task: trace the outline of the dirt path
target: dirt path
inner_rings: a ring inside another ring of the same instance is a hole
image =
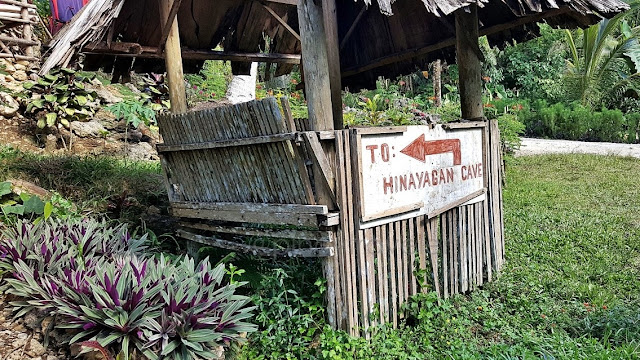
[[[640,158],[640,144],[625,144],[597,142],[585,142],[562,140],[553,140],[543,139],[523,138],[520,150],[516,152],[516,156],[524,156],[546,154],[560,154],[575,153],[588,154],[611,155]]]

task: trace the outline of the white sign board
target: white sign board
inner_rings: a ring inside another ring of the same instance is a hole
[[[439,124],[433,128],[426,126],[408,126],[404,132],[389,133],[359,134],[359,158],[361,175],[361,228],[364,228],[398,220],[398,216],[411,217],[421,215],[429,215],[484,195],[483,133],[485,128],[477,128],[446,130]]]

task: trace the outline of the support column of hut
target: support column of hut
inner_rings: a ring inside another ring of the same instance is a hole
[[[177,13],[181,0],[160,0],[160,19],[163,35],[161,39],[166,39],[165,44],[160,44],[160,48],[164,47],[164,54],[166,66],[170,100],[172,113],[179,114],[187,112],[186,89],[185,90],[182,56]]]
[[[480,119],[484,118],[482,99],[483,86],[482,81],[482,68],[481,64],[482,54],[479,45],[479,26],[478,9],[477,5],[473,4],[459,10],[455,12],[456,43],[457,51],[457,62],[459,69],[459,77],[462,118],[467,120]]]
[[[297,7],[302,54],[302,69],[304,78],[305,92],[308,108],[310,129],[317,131],[329,131],[343,129],[342,110],[340,61],[336,8],[335,0],[322,0],[321,6],[313,0],[300,0]],[[340,316],[340,309],[336,308],[335,296],[337,288],[333,271],[335,257],[330,257],[323,260],[323,267],[328,286],[327,295],[328,299],[327,314],[329,324],[336,329]],[[323,183],[321,170],[316,167],[314,172],[316,199],[319,204],[328,205],[330,209],[336,209],[335,198],[331,190]],[[322,143],[322,149],[328,159],[335,159],[335,143]]]

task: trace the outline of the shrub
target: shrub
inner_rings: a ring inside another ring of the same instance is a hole
[[[236,295],[235,290],[244,283],[224,284],[225,268],[222,264],[213,268],[207,259],[197,264],[187,257],[172,263],[165,258],[145,258],[142,245],[144,238],[136,239],[131,237],[124,226],[108,227],[106,223],[89,220],[78,222],[53,222],[34,225],[23,223],[5,232],[0,243],[0,267],[12,275],[5,280],[7,291],[23,299],[13,303],[18,316],[35,308],[49,315],[57,315],[62,323],[57,327],[69,329],[76,332],[70,343],[87,340],[105,351],[112,350],[121,358],[128,359],[131,353],[141,353],[150,359],[207,359],[220,357],[221,347],[230,342],[241,340],[242,333],[254,331],[254,326],[244,321],[252,315],[248,297]]]
[[[316,341],[322,330],[324,323],[324,316],[322,302],[323,283],[317,280],[315,285],[321,287],[319,291],[308,299],[291,288],[290,279],[283,269],[276,269],[263,278],[254,299],[257,309],[256,320],[259,326],[259,331],[253,334],[249,339],[249,344],[243,354],[243,359],[288,359],[311,358],[311,354],[315,352],[312,344]]]
[[[524,133],[525,127],[521,122],[519,122],[516,115],[507,113],[497,118],[498,126],[500,130],[502,144],[503,148],[506,152],[511,153],[519,149],[521,144],[521,140],[520,136]]]
[[[593,111],[578,103],[567,105],[560,103],[549,105],[546,101],[538,100],[533,103],[530,109],[520,112],[518,116],[526,126],[526,133],[532,136],[536,136],[560,139],[575,140],[622,142],[629,139],[635,142],[635,133],[632,129],[636,118],[631,114],[627,119],[620,109],[611,110],[604,108],[600,111]]]
[[[96,92],[86,90],[86,86],[95,76],[86,76],[70,69],[64,68],[52,71],[36,82],[25,82],[23,86],[28,97],[26,108],[26,114],[34,114],[39,128],[63,126],[68,128],[71,121],[84,120],[95,113],[99,104],[99,99]]]

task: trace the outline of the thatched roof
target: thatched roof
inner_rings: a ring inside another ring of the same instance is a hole
[[[372,85],[380,74],[389,77],[407,73],[423,67],[435,58],[452,57],[455,40],[454,11],[474,3],[479,5],[480,32],[494,44],[502,44],[508,41],[526,39],[536,35],[537,27],[535,23],[542,20],[559,27],[586,27],[629,8],[620,0],[363,0],[359,1],[337,1],[338,31],[341,44],[341,65],[344,86],[364,87]],[[277,54],[295,54],[284,57],[261,55],[270,61],[279,62],[278,74],[288,72],[302,49],[297,38],[298,24],[295,0],[182,0],[177,15],[185,59],[199,62],[208,57],[248,61],[257,60],[255,56],[229,56],[210,51],[222,43],[226,53],[256,53],[263,52],[269,38],[268,51]],[[86,57],[85,62],[95,64],[116,55],[157,59],[162,58],[157,48],[162,36],[162,28],[157,0],[93,0],[76,16],[68,27],[52,41],[53,51],[42,69],[68,64],[81,50],[103,55]],[[145,67],[150,63],[137,61],[138,65]],[[234,71],[244,70],[236,66]]]

